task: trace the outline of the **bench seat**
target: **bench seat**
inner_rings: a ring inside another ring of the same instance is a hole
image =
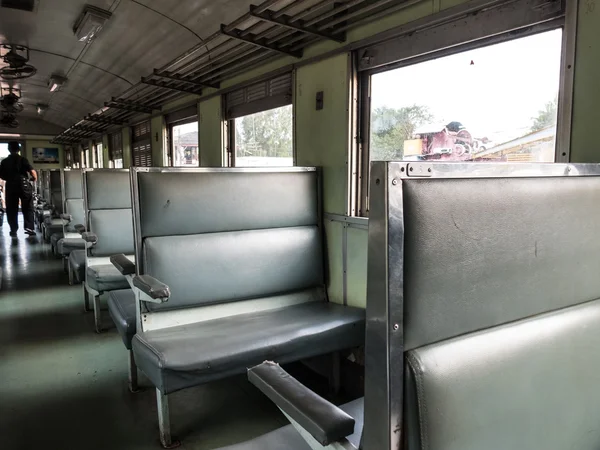
[[[290,424],[249,441],[225,447],[218,450],[279,450],[283,449],[288,450],[311,450],[311,448],[291,424]],[[354,447],[358,449],[363,428],[364,408],[364,399],[360,398],[339,407],[355,419],[355,432],[347,438]]]
[[[136,317],[135,294],[131,289],[114,290],[109,293],[108,304],[109,313],[127,349],[131,351],[132,345],[132,340],[136,332]]]
[[[129,284],[126,278],[111,264],[107,264],[105,265],[99,265],[87,267],[86,272],[86,277],[87,285],[94,290],[101,293],[107,291],[129,288]]]
[[[273,310],[250,313],[135,334],[132,345],[137,365],[164,395],[203,383],[242,373],[248,368],[267,360],[274,360],[285,363],[358,346],[364,344],[365,326],[365,310],[324,302],[313,302]]]
[[[75,237],[64,237],[57,242],[57,254],[64,256],[69,256],[72,251],[77,250],[81,250],[85,249],[85,242],[83,239]]]
[[[85,250],[78,249],[80,250],[74,250],[70,253],[69,258],[69,265],[77,283],[82,283],[85,278],[86,255]]]

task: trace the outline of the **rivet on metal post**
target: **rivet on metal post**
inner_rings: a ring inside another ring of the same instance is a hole
[[[398,184],[398,183],[397,179],[393,179],[392,181],[392,185],[394,185],[394,186]]]
[[[399,325],[398,324],[394,324],[393,327],[394,331],[397,331],[399,329]]]

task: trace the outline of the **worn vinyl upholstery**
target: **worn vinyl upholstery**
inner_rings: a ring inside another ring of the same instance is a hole
[[[580,450],[597,450],[600,442],[600,429],[597,424],[600,413],[600,352],[600,300],[565,309],[413,350],[408,355],[410,374],[416,384],[416,392],[412,389],[409,395],[417,397],[418,409],[409,409],[408,413],[417,415],[411,420],[418,426],[411,429],[412,443],[419,443],[410,449],[447,450],[502,450],[509,449],[532,450],[561,450],[573,448]]]
[[[69,265],[74,275],[76,282],[81,283],[85,280],[85,260],[86,262],[85,254],[85,250],[74,250],[70,252],[69,259]]]
[[[71,215],[72,219],[66,227],[66,232],[77,232],[74,227],[75,225],[82,224],[86,223],[85,219],[84,200],[81,198],[77,199],[66,199],[66,214]]]
[[[128,288],[129,284],[126,278],[111,264],[103,264],[101,265],[88,266],[86,269],[86,282],[89,287],[100,293],[108,291]]]
[[[305,289],[320,286],[324,283],[321,253],[320,231],[316,226],[296,227],[223,233],[212,233],[195,235],[146,238],[144,248],[145,272],[169,286],[171,293],[169,301],[163,304],[148,304],[148,309],[152,311],[234,301]]]
[[[132,340],[136,330],[136,316],[135,295],[131,289],[123,289],[121,290],[115,290],[110,292],[108,298],[108,305],[109,313],[126,347],[129,351],[132,347]]]
[[[86,192],[88,209],[93,210],[100,210],[131,209],[130,179],[128,171],[114,170],[105,171],[101,170],[85,172],[86,182]]]
[[[404,263],[406,324],[405,329],[405,347],[409,349],[485,328],[598,298],[600,293],[600,241],[598,237],[600,218],[600,177],[563,178],[461,179],[450,180],[438,179],[404,181],[405,236]]]
[[[98,241],[90,251],[91,256],[109,256],[120,253],[129,254],[134,254],[132,215],[131,209],[111,209],[107,210],[89,210],[89,230],[98,236]]]
[[[164,173],[150,172],[137,174],[139,184],[142,237],[182,235],[187,235],[211,232],[220,232],[316,225],[318,220],[317,187],[317,172],[306,172],[293,173],[245,173],[243,177],[238,173]],[[232,196],[232,188],[236,192]]]
[[[224,447],[218,450],[311,450],[311,448],[292,425],[288,425],[246,442]],[[347,438],[350,443],[358,449],[363,428],[364,406],[364,401],[362,398],[340,406],[341,409],[355,419],[355,432]]]
[[[133,340],[133,348],[137,364],[155,386],[165,394],[235,374],[244,373],[247,368],[268,360],[284,363],[361,345],[364,341],[364,310],[323,302],[314,302],[268,311],[252,313],[136,334]]]
[[[65,199],[79,199],[83,198],[82,171],[80,170],[64,170],[64,179]]]
[[[409,449],[444,450],[491,450],[510,449],[531,450],[598,449],[600,444],[599,414],[600,328],[600,243],[600,177],[563,177],[559,178],[453,179],[404,180],[402,186],[404,230],[401,243],[390,243],[391,247],[404,249],[404,327],[406,376],[404,390],[406,397],[405,419]]]

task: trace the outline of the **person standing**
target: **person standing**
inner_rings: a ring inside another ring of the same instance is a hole
[[[33,206],[33,187],[29,180],[30,175],[35,182],[37,179],[37,174],[27,159],[19,155],[20,145],[17,141],[11,141],[8,145],[10,155],[0,163],[0,178],[6,181],[5,185],[6,189],[5,193],[6,211],[7,220],[9,224],[11,237],[16,237],[18,228],[18,219],[19,201],[20,201],[24,219],[24,223],[25,233],[29,235],[35,235],[34,227]]]

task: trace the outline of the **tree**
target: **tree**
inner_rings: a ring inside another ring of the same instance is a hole
[[[530,131],[535,132],[556,125],[557,121],[558,105],[558,100],[557,98],[554,100],[546,103],[544,109],[540,110],[537,117],[533,118],[533,124]]]
[[[370,151],[372,160],[397,160],[402,159],[403,155],[404,141],[411,139],[416,128],[432,121],[433,117],[426,106],[418,105],[413,105],[408,107],[404,107],[397,109],[386,107],[377,108],[372,112],[371,119],[371,134]]]
[[[236,120],[235,124],[236,140],[236,152],[239,157],[249,156],[260,157],[292,157],[292,122],[292,110],[290,105],[282,108],[277,108],[255,114],[249,115]]]

